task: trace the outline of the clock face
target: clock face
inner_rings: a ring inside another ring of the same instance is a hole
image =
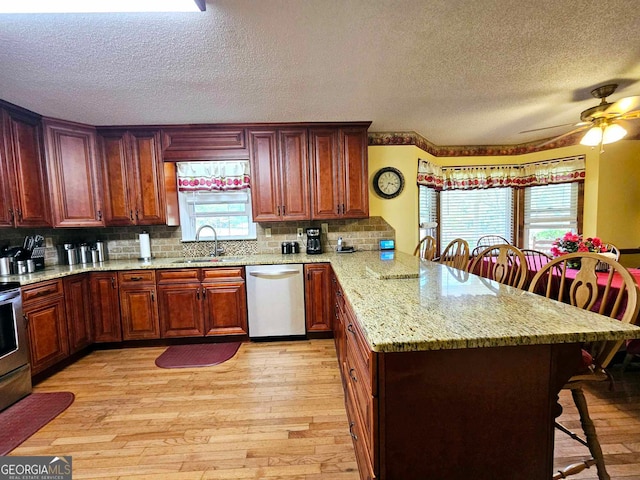
[[[402,173],[398,170],[392,167],[386,167],[379,170],[375,175],[373,181],[373,187],[375,191],[380,197],[388,199],[398,196],[404,188],[404,179]]]

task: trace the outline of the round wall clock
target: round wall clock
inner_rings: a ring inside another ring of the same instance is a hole
[[[397,197],[402,191],[404,187],[404,178],[402,174],[398,169],[391,167],[383,167],[375,173],[373,180],[373,188],[377,195],[385,199],[389,199]]]

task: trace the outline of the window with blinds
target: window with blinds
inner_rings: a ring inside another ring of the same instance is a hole
[[[577,232],[578,226],[578,183],[559,184],[525,188],[524,224],[523,247],[542,251],[549,252],[553,241],[568,231]]]
[[[428,235],[436,237],[436,225],[438,221],[437,214],[437,206],[438,196],[436,191],[432,188],[420,185],[419,188],[419,238],[421,239]]]
[[[451,241],[457,238],[465,239],[473,250],[479,237],[484,235],[497,234],[513,242],[513,190],[509,188],[491,188],[479,190],[453,190],[440,192],[440,241],[443,249]]]

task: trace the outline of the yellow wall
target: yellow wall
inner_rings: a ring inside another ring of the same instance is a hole
[[[435,157],[414,146],[369,146],[370,215],[382,216],[396,231],[397,249],[411,254],[418,240],[418,189],[415,181],[418,157],[446,166],[525,163],[584,154],[586,159],[585,199],[583,231],[585,235],[596,236],[615,244],[620,248],[640,248],[640,141],[621,141],[615,144],[606,145],[604,153],[600,154],[598,149],[578,145],[518,156],[470,157]],[[402,171],[407,185],[401,195],[391,200],[380,199],[371,189],[371,181],[377,170],[385,166],[393,166]],[[623,258],[623,265],[638,266],[635,257]]]

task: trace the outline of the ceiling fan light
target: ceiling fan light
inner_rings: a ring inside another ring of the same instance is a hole
[[[603,133],[602,128],[598,126],[594,126],[586,133],[580,142],[580,144],[587,146],[595,147],[595,146],[599,145],[603,138]]]
[[[603,133],[602,138],[602,143],[605,144],[613,143],[620,140],[626,136],[627,132],[623,127],[617,124],[611,124],[606,127]]]

